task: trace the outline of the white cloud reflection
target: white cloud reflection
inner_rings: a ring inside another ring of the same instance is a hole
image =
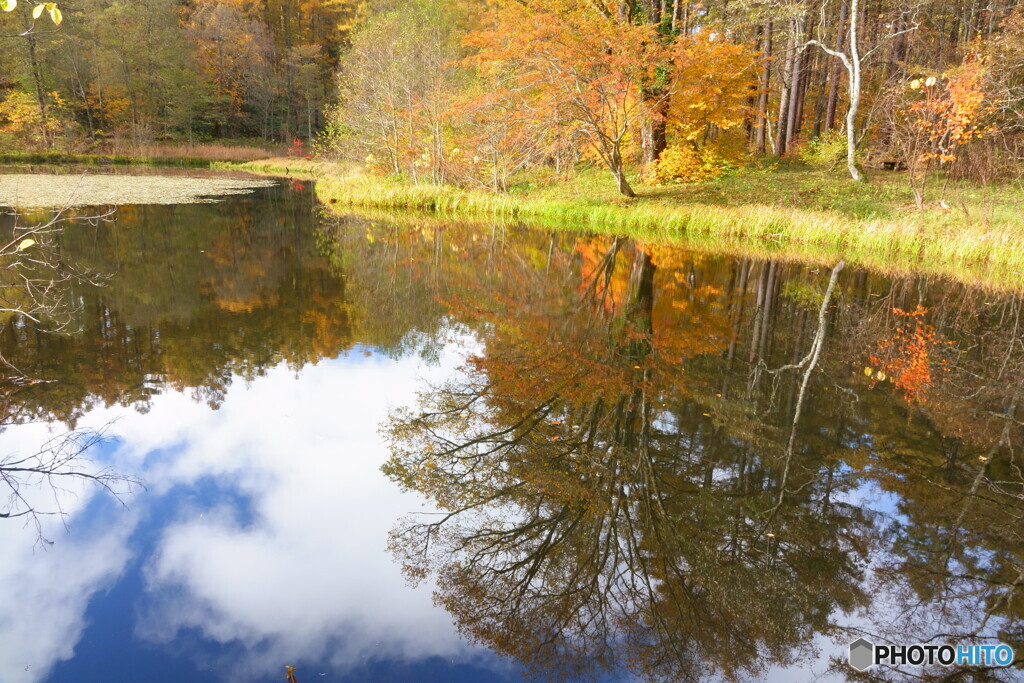
[[[387,533],[399,516],[422,507],[420,498],[401,492],[378,471],[388,452],[376,429],[392,406],[413,402],[423,371],[433,375],[448,371],[458,359],[446,356],[440,368],[423,369],[414,359],[395,361],[358,354],[303,369],[299,381],[293,371],[281,366],[248,384],[234,384],[216,412],[178,392],[156,396],[148,413],[99,408],[82,420],[85,426],[99,427],[117,416],[112,432],[120,441],[111,457],[122,470],[138,472],[150,488],[110,527],[76,541],[77,528],[49,552],[4,554],[0,567],[7,586],[25,586],[25,598],[6,596],[0,604],[0,681],[39,680],[58,660],[68,658],[81,635],[87,600],[121,573],[129,557],[128,539],[141,510],[158,498],[212,481],[227,500],[188,498],[159,535],[154,553],[143,560],[145,591],[136,609],[135,635],[152,642],[170,642],[182,628],[197,629],[206,639],[230,645],[235,661],[217,663],[235,679],[248,679],[301,660],[329,662],[342,671],[372,658],[410,661],[429,656],[454,656],[468,652],[445,611],[433,606],[429,587],[409,589],[386,549]],[[4,439],[26,440],[24,430],[14,429]],[[232,507],[240,497],[248,502],[244,514]],[[5,538],[10,548],[19,541]],[[35,642],[32,650],[19,643]]]
[[[34,529],[23,527],[15,522],[5,521],[0,527],[0,542],[5,550],[0,557],[0,582],[5,588],[0,603],[0,681],[6,683],[40,681],[58,660],[69,659],[86,626],[84,616],[90,597],[113,584],[129,559],[126,539],[130,524],[117,524],[107,533],[99,535],[57,537],[64,532],[49,525],[48,536],[59,540],[51,549],[44,550],[34,544]]]

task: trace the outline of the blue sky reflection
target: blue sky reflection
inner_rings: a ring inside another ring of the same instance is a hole
[[[0,681],[94,680],[117,671],[149,679],[254,680],[283,678],[284,664],[298,665],[301,680],[389,677],[503,679],[514,672],[493,655],[474,650],[459,637],[446,612],[433,606],[430,586],[409,589],[386,548],[387,533],[398,516],[423,509],[421,499],[401,492],[378,471],[388,453],[376,430],[390,407],[411,402],[421,379],[449,372],[459,359],[448,353],[437,367],[425,367],[412,357],[395,361],[360,351],[304,369],[299,375],[283,365],[248,383],[234,382],[219,411],[176,391],[156,396],[146,414],[123,408],[96,409],[81,424],[98,428],[116,419],[109,432],[115,437],[98,457],[143,478],[149,490],[132,497],[125,512],[86,488],[65,501],[70,531],[47,530],[56,543],[50,550],[31,550],[31,530],[12,525],[0,526],[7,552],[0,562],[0,576],[23,588],[0,605]],[[29,425],[9,430],[0,444],[7,451],[35,444],[46,427]],[[123,655],[121,664],[109,661],[111,651]]]

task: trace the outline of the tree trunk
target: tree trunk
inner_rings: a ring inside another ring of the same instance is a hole
[[[835,120],[838,101],[839,84],[841,64],[834,64],[831,69],[829,77],[830,83],[828,98],[826,109],[824,126],[825,130],[832,130],[835,126]],[[846,37],[846,25],[848,17],[848,4],[845,2],[841,2],[836,45],[841,47]]]
[[[804,50],[795,50],[792,56],[792,65],[790,73],[789,96],[789,102],[785,124],[786,128],[785,141],[783,149],[783,154],[789,151],[799,131],[800,116],[802,112],[803,74]],[[804,24],[804,18],[793,19],[792,28],[794,39],[794,48],[798,39],[803,44]],[[781,135],[781,122],[780,124],[780,137]]]
[[[95,128],[92,110],[81,76],[78,66],[77,60],[72,57],[70,60],[75,76],[75,80],[86,114],[90,140],[95,139]]]
[[[846,119],[847,137],[847,166],[853,180],[861,182],[864,178],[856,163],[856,119],[860,102],[861,90],[861,68],[857,29],[858,15],[858,0],[851,0],[850,19],[850,104]]]
[[[636,195],[626,179],[623,170],[621,168],[613,171],[617,182],[617,186],[620,193],[629,198],[634,198]]]
[[[666,123],[663,110],[665,108],[663,102],[657,106],[656,117],[645,117],[642,127],[642,162],[645,166],[656,162],[667,146]]]
[[[762,155],[767,152],[766,137],[766,132],[768,121],[768,103],[770,88],[770,61],[772,46],[772,20],[768,19],[765,26],[763,39],[762,62],[761,72],[759,78],[759,92],[757,108],[757,117],[755,126],[754,151]]]
[[[821,135],[824,120],[825,102],[825,98],[830,68],[819,65],[820,60],[816,55],[815,62],[815,71],[819,77],[817,91],[815,97],[814,121],[812,137],[816,139]]]
[[[624,195],[631,198],[636,197],[635,193],[630,186],[626,178],[620,151],[616,143],[611,151],[608,158],[608,163],[609,167],[616,179],[618,190]]]
[[[642,88],[642,95],[650,112],[644,116],[641,128],[642,162],[645,166],[656,162],[667,145],[666,125],[667,113],[667,93],[665,88],[647,81]],[[647,21],[658,33],[660,41],[670,38],[664,34],[664,19],[672,19],[668,15],[669,8],[664,0],[647,0],[645,10]],[[671,64],[663,64],[665,68],[670,68]]]
[[[775,149],[775,154],[780,157],[785,155],[788,142],[787,138],[789,105],[791,98],[792,78],[794,67],[794,59],[796,52],[795,35],[791,34],[787,44],[787,57],[782,78],[782,83],[776,130],[777,134]]]
[[[36,42],[35,37],[30,34],[27,37],[29,49],[30,61],[36,93],[38,107],[40,115],[40,128],[43,142],[46,149],[51,149],[51,144],[48,129],[48,120],[40,70],[36,52]]]

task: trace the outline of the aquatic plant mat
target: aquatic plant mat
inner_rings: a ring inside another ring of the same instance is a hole
[[[77,174],[15,174],[0,174],[0,205],[24,209],[67,208],[82,206],[161,204],[165,205],[214,202],[226,196],[246,194],[261,188],[275,185],[277,181],[260,178],[248,178],[217,176],[191,176],[150,174],[136,175],[83,173]]]

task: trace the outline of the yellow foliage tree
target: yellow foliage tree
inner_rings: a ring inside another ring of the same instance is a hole
[[[657,182],[698,182],[718,176],[728,164],[740,162],[744,152],[745,135],[737,133],[749,113],[749,98],[751,90],[756,84],[757,55],[749,46],[729,42],[716,33],[704,31],[677,39],[673,53],[673,85],[668,111],[668,127],[673,143],[662,155],[650,176]]]

